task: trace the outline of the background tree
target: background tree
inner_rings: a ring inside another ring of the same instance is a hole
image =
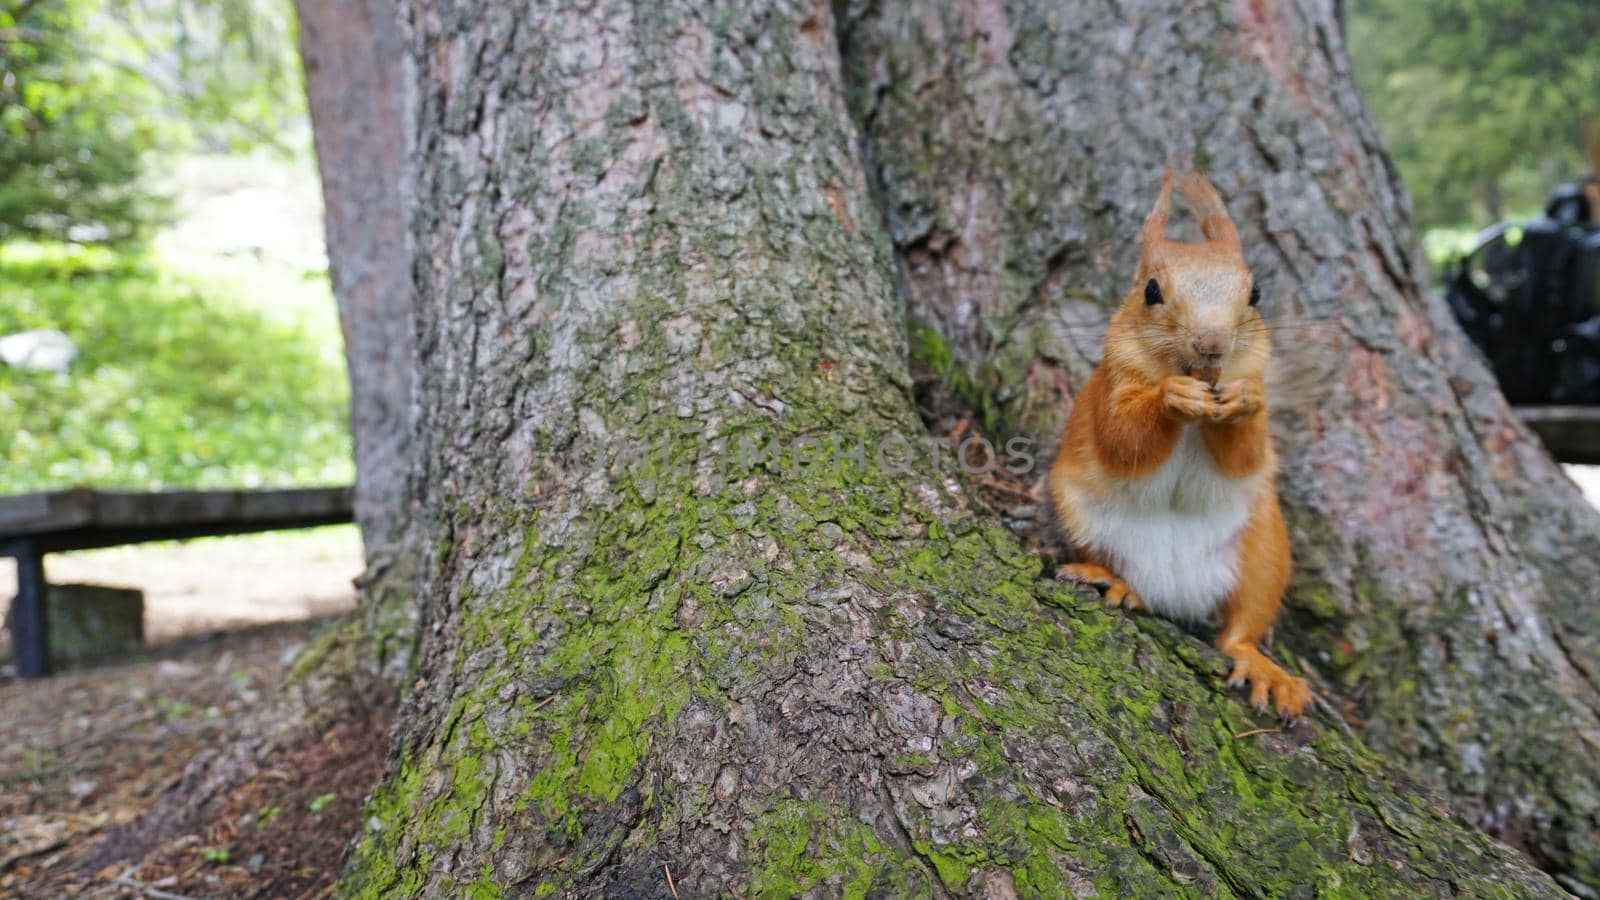
[[[295,4],[281,0],[100,0],[94,6],[104,21],[103,32],[115,38],[110,47],[99,51],[132,76],[156,87],[160,102],[147,114],[168,129],[173,144],[217,151],[245,152],[263,147],[282,152],[303,151],[306,138],[306,101],[296,49],[297,22]]]
[[[112,0],[9,0],[0,10],[0,240],[22,236],[86,242],[114,242],[136,237],[164,217],[159,163],[192,148],[239,150],[264,147],[292,153],[305,142],[304,101],[294,50],[293,7],[278,0],[165,0],[135,3]]]
[[[339,306],[352,389],[351,424],[356,456],[355,515],[362,532],[367,570],[363,578],[360,628],[345,635],[365,666],[396,680],[407,670],[415,637],[418,534],[408,480],[413,466],[413,387],[416,376],[414,307],[406,212],[402,197],[409,69],[398,15],[388,0],[319,0],[299,4],[300,42],[323,194],[331,280]]]
[[[1514,0],[1351,0],[1347,5],[1348,42],[1357,80],[1414,199],[1419,223],[1426,227],[1485,223],[1506,213],[1523,214],[1541,207],[1551,186],[1584,173],[1580,121],[1600,113],[1600,41],[1600,7],[1585,0],[1555,0],[1532,5]]]
[[[912,409],[902,302],[929,357],[998,428],[1046,434],[1095,342],[1064,317],[1118,294],[1157,169],[1191,153],[1235,200],[1234,212],[1282,301],[1329,318],[1320,410],[1303,409],[1286,468],[1307,580],[1297,596],[1335,625],[1304,642],[1318,663],[1355,683],[1377,670],[1367,701],[1394,722],[1383,734],[1454,737],[1452,710],[1502,741],[1570,750],[1591,714],[1581,653],[1594,633],[1558,601],[1595,580],[1576,556],[1594,545],[1594,517],[1507,412],[1438,304],[1419,290],[1413,244],[1392,177],[1353,93],[1331,6],[415,3],[415,155],[409,160],[418,306],[418,544],[425,560],[424,655],[345,887],[366,893],[460,889],[1058,894],[1196,889],[1274,895],[1305,885],[1362,894],[1555,889],[1502,849],[1399,786],[1334,718],[1282,733],[1219,685],[1224,663],[1204,642],[1161,620],[1113,616],[1039,578],[1039,563],[911,439],[922,427]],[[1583,749],[1534,774],[1494,761],[1535,809],[1576,810],[1559,821],[1582,841],[1583,795],[1557,792],[1560,776],[1582,781],[1594,771]],[[1590,865],[1582,846],[1560,845],[1556,814],[1518,819],[1552,855],[1542,861],[1581,881]],[[1436,640],[1464,663],[1426,682]],[[1473,709],[1509,692],[1536,712]],[[1311,356],[1307,336],[1284,334],[1288,357]],[[1509,678],[1482,655],[1486,644],[1517,666]]]
[[[0,9],[0,242],[20,236],[112,240],[129,238],[157,212],[154,198],[142,180],[144,156],[155,137],[120,92],[114,73],[103,67],[86,66],[74,43],[87,25],[86,9],[66,3],[41,0],[34,2],[14,2]]]

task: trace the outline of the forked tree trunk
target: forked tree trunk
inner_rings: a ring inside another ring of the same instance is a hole
[[[1515,418],[1429,283],[1401,188],[1355,92],[1332,2],[1011,2],[918,0],[851,7],[842,26],[848,81],[915,315],[940,335],[992,426],[1054,442],[1071,392],[1098,359],[1104,318],[1125,289],[1139,250],[1133,241],[1163,166],[1193,164],[1207,171],[1227,200],[1261,284],[1280,367],[1276,434],[1283,462],[1279,481],[1298,559],[1290,616],[1278,631],[1303,664],[1351,701],[1364,739],[1440,787],[1466,816],[1528,852],[1574,890],[1600,890],[1600,517]]]
[[[655,897],[833,895],[1290,894],[1307,887],[1359,896],[1556,891],[1544,874],[1398,784],[1389,768],[1327,719],[1280,732],[1219,682],[1225,663],[1201,641],[1160,620],[1115,615],[1046,581],[1012,534],[973,511],[948,459],[935,466],[908,393],[907,345],[890,246],[868,192],[828,4],[763,0],[705,9],[693,2],[482,3],[420,0],[411,7],[419,85],[416,209],[423,518],[429,527],[424,644],[417,682],[342,888],[360,894],[565,894]]]

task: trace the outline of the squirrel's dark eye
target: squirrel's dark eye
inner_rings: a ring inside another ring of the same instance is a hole
[[[1156,305],[1164,303],[1159,284],[1156,279],[1152,278],[1147,283],[1144,290],[1144,297],[1147,305]]]
[[[1252,285],[1249,301],[1249,305],[1253,307],[1258,306],[1261,299],[1260,287]]]

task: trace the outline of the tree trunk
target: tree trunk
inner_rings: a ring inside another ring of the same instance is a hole
[[[1279,3],[943,2],[923,0],[852,7],[841,30],[853,103],[915,316],[939,335],[973,402],[997,429],[1054,441],[1072,392],[1096,362],[1106,314],[1125,289],[1139,251],[1134,239],[1164,165],[1199,165],[1226,197],[1263,290],[1280,366],[1276,430],[1283,463],[1279,481],[1298,561],[1290,617],[1279,630],[1305,666],[1354,703],[1347,714],[1365,721],[1362,737],[1444,790],[1470,819],[1526,850],[1573,890],[1600,891],[1600,518],[1511,413],[1490,376],[1432,290],[1401,187],[1355,94],[1332,3],[1312,0]]]
[[[1221,684],[1224,662],[1200,640],[1159,619],[1114,615],[1040,577],[1039,561],[969,501],[951,462],[929,453],[910,397],[906,338],[891,249],[868,191],[828,4],[763,0],[702,11],[696,3],[550,0],[511,8],[462,0],[418,0],[411,9],[419,104],[415,166],[422,516],[429,535],[420,675],[342,886],[349,893],[602,894],[637,897],[824,894],[896,896],[1338,892],[1356,895],[1556,892],[1547,876],[1406,788],[1334,720],[1277,730]]]
[[[338,303],[351,382],[351,415],[356,457],[355,516],[364,538],[367,571],[362,581],[362,655],[367,663],[393,679],[406,671],[415,639],[415,565],[420,537],[410,499],[409,480],[413,463],[414,306],[403,187],[409,81],[406,50],[398,12],[385,0],[297,0],[301,50],[323,191],[331,281]]]

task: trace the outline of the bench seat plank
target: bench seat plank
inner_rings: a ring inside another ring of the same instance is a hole
[[[1600,464],[1600,406],[1517,406],[1514,411],[1522,422],[1538,435],[1552,455],[1562,462],[1584,464]]]
[[[307,527],[352,521],[351,489],[347,487],[256,490],[181,491],[147,492],[74,489],[0,498],[0,555],[12,555],[5,547],[27,541],[40,553],[121,545],[129,543]]]

